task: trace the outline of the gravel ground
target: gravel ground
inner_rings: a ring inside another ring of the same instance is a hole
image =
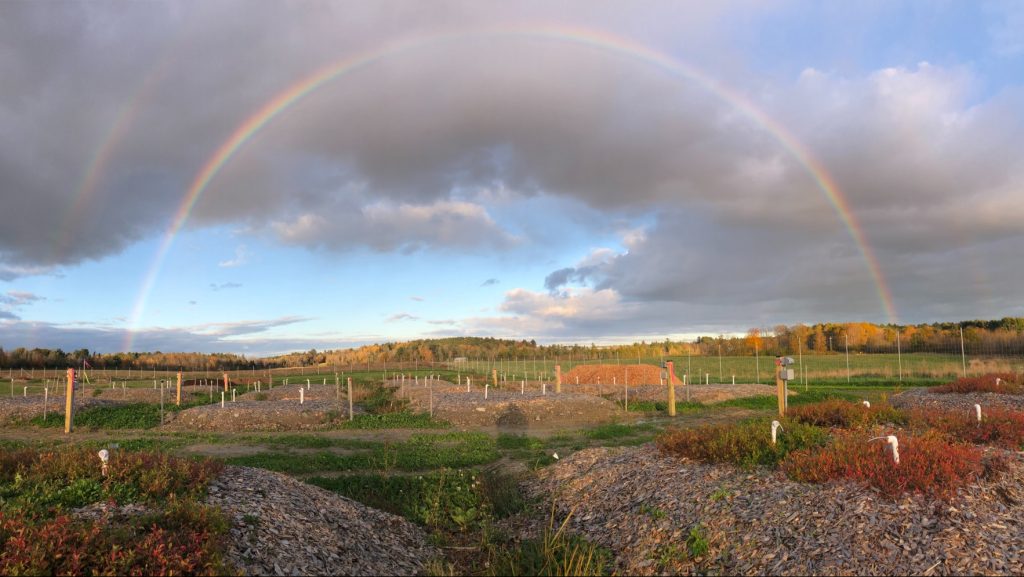
[[[416,575],[427,561],[440,555],[439,551],[426,543],[426,535],[422,529],[403,518],[373,509],[320,488],[305,484],[285,475],[254,468],[229,466],[209,488],[208,503],[223,508],[231,524],[227,558],[246,575]]]
[[[931,391],[927,388],[917,388],[905,391],[892,397],[890,401],[893,406],[905,409],[920,407],[921,408],[935,408],[951,410],[973,411],[974,404],[979,404],[983,407],[1001,407],[1006,409],[1024,411],[1024,395],[1016,395],[993,393],[938,393]]]
[[[488,388],[486,400],[483,388],[474,385],[467,394],[465,385],[459,386],[446,381],[433,381],[431,386],[409,386],[408,381],[397,395],[409,399],[414,411],[430,412],[432,404],[434,418],[446,420],[459,427],[489,427],[494,426],[527,428],[531,427],[574,426],[585,424],[610,422],[621,416],[623,412],[611,401],[590,395],[564,392],[556,395],[552,388],[548,388],[546,394],[541,391],[513,387],[494,389]]]
[[[344,415],[347,407],[340,408],[335,401],[307,400],[301,406],[298,401],[252,401],[240,400],[235,402],[227,401],[222,409],[219,403],[190,408],[179,412],[161,429],[175,431],[192,431],[196,430],[211,431],[269,431],[314,430],[328,426],[334,416]]]
[[[728,466],[708,465],[660,455],[652,445],[626,449],[592,449],[578,452],[541,472],[526,488],[534,496],[555,499],[561,518],[572,511],[569,528],[614,551],[616,569],[624,574],[711,573],[758,575],[1024,574],[1024,455],[1012,454],[1010,471],[994,482],[985,482],[965,488],[951,503],[930,501],[917,494],[890,501],[867,488],[852,484],[811,485],[793,482],[774,472],[747,473]],[[705,536],[709,550],[693,560],[688,556],[686,541],[694,527]]]

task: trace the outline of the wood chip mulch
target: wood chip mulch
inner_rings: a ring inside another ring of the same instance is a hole
[[[223,509],[231,523],[227,559],[246,575],[413,575],[421,573],[425,562],[440,556],[440,551],[426,543],[427,536],[421,528],[400,517],[373,509],[321,488],[305,484],[286,475],[254,468],[230,466],[210,485],[207,502]]]
[[[572,512],[568,527],[614,552],[617,571],[627,574],[698,573],[802,575],[869,575],[1024,574],[1024,454],[1010,453],[1010,470],[996,479],[967,487],[952,502],[931,501],[919,495],[906,495],[894,501],[886,499],[869,488],[847,483],[816,485],[792,482],[776,471],[745,472],[729,466],[709,465],[660,455],[652,445],[621,449],[598,448],[578,452],[543,470],[526,486],[531,495],[555,501],[560,519]],[[706,537],[709,547],[707,553],[692,559],[687,552],[687,539],[693,529]]]
[[[893,406],[904,409],[915,408],[936,408],[946,410],[955,410],[973,413],[975,404],[979,404],[983,407],[998,407],[1010,410],[1024,411],[1024,395],[977,392],[973,393],[940,393],[932,391],[927,388],[910,389],[893,396],[890,401]]]

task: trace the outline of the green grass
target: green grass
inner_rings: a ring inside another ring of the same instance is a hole
[[[333,477],[314,477],[306,480],[311,484],[327,489],[375,508],[399,515],[430,528],[463,531],[481,520],[486,504],[477,488],[475,472],[442,470],[415,476],[355,475]]]
[[[653,425],[647,424],[637,424],[633,425],[621,424],[605,424],[583,431],[583,436],[590,439],[601,440],[617,440],[653,432],[657,429]]]
[[[340,429],[357,429],[366,430],[389,429],[444,429],[452,426],[446,421],[434,419],[427,414],[403,412],[372,414],[356,414],[352,421],[345,420],[337,421],[336,427]]]
[[[857,395],[846,392],[811,390],[807,392],[797,391],[795,395],[789,395],[788,406],[796,406],[814,403],[829,399],[838,399],[855,401],[860,399]],[[776,410],[778,406],[778,398],[773,395],[760,395],[758,396],[737,398],[710,405],[714,407],[722,407],[743,408],[757,410]]]
[[[490,463],[500,458],[494,439],[482,433],[413,434],[407,441],[395,443],[381,443],[350,454],[341,454],[329,452],[305,453],[289,453],[267,452],[226,459],[231,464],[258,467],[293,474],[310,474],[322,472],[341,472],[367,470],[382,470],[419,471],[442,468],[463,468]]]

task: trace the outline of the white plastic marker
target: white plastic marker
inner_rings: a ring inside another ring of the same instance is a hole
[[[870,408],[871,406],[869,401],[865,400],[863,400],[862,403],[866,408]]]
[[[310,386],[310,379],[307,378],[307,390],[309,390]]]
[[[546,383],[542,383],[542,395],[546,395]]]
[[[982,412],[980,404],[975,404],[974,406],[977,420],[979,424],[979,426],[982,420]]]
[[[997,377],[995,383],[997,387],[1002,383],[1000,382],[1002,382],[1000,377]]]
[[[102,476],[106,477],[108,473],[108,467],[109,453],[107,449],[101,449],[98,453],[99,458],[101,461],[101,472]]]
[[[775,445],[777,438],[777,430],[784,430],[780,422],[774,419],[771,424],[771,432],[772,444]]]
[[[300,388],[300,404],[303,404],[304,402],[304,390]]]
[[[525,380],[523,381],[521,381],[521,394],[524,395],[525,395]]]
[[[487,399],[488,397],[489,383],[488,383],[486,384],[485,385],[485,390],[484,399]]]
[[[891,449],[893,457],[894,463],[898,465],[899,463],[898,441],[897,437],[893,435],[890,435],[885,437],[876,437],[868,440],[870,441],[879,440],[885,440],[889,445]]]
[[[470,393],[471,381],[470,377],[467,376],[466,385],[467,383],[467,393]]]
[[[225,406],[225,395],[224,391],[221,391],[221,407],[224,408]]]
[[[557,453],[553,453],[553,455],[552,455],[555,460],[559,460],[559,455],[558,457]]]

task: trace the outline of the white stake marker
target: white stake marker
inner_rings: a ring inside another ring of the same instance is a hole
[[[771,432],[772,444],[775,445],[777,438],[777,430],[784,430],[780,422],[774,419],[771,424]]]

